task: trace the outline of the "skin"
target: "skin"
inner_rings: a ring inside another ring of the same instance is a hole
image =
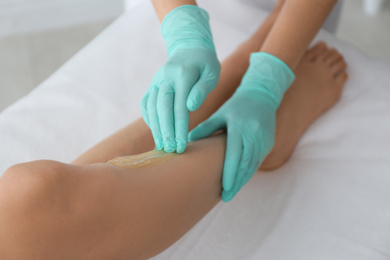
[[[286,0],[283,6],[279,16],[264,43],[260,49],[260,51],[269,53],[283,60],[290,68],[294,70],[311,41],[319,30],[334,6],[337,0]]]
[[[182,5],[197,5],[195,0],[163,0],[165,1],[157,0],[152,0],[153,5],[155,9],[157,15],[160,21],[161,22],[168,13],[172,10]]]
[[[139,119],[97,145],[79,157],[70,165],[49,161],[39,161],[16,165],[8,169],[0,179],[0,239],[0,259],[145,259],[161,252],[178,239],[196,223],[220,200],[221,186],[221,177],[225,146],[225,139],[224,135],[189,144],[187,152],[157,167],[134,169],[126,169],[104,163],[116,157],[142,153],[153,149],[154,144],[151,132],[143,120]],[[249,53],[259,48],[277,16],[275,10],[252,38],[240,46],[222,65],[222,76],[219,84],[200,109],[190,115],[190,127],[192,128],[209,116],[232,95],[239,83],[248,65]],[[182,169],[189,169],[184,175]],[[191,211],[188,205],[193,205]]]
[[[164,163],[154,167],[136,168],[123,168],[105,163],[70,165],[52,161],[37,161],[12,166],[0,179],[0,259],[41,259],[147,259],[161,252],[178,240],[220,201],[222,170],[225,150],[226,134],[221,134],[189,144],[187,153],[172,158]],[[296,111],[301,110],[314,111],[318,114],[306,114],[308,121],[316,118],[334,104],[338,99],[346,79],[345,68],[339,54],[334,56],[326,47],[320,48],[316,47],[305,55],[298,69],[305,72],[299,83],[292,86],[286,104],[295,104]],[[319,103],[311,103],[306,100],[316,97]],[[138,132],[134,129],[129,134]],[[307,75],[313,75],[314,80]]]
[[[257,51],[269,53],[277,57],[283,61],[293,70],[301,58],[308,45],[318,31],[335,4],[337,0],[287,0],[278,2],[277,9],[281,9],[278,17],[269,32],[265,41]],[[176,95],[174,105],[175,111],[174,116],[176,123],[169,122],[172,114],[170,110],[164,109],[174,103],[166,98],[165,105],[158,109],[158,116],[156,116],[156,110],[152,109],[155,102],[159,106],[164,99],[160,99],[153,101],[156,96],[156,89],[150,96],[148,100],[148,107],[149,118],[153,119],[150,124],[158,149],[164,148],[166,152],[171,152],[175,151],[174,141],[167,137],[172,135],[172,126],[183,120],[180,114],[189,112],[185,109],[176,109],[182,107],[182,99],[181,95]],[[197,4],[193,1],[181,1],[167,0],[165,1],[154,1],[153,3],[160,20],[164,19],[168,12],[180,5],[187,4]],[[229,135],[228,148],[226,162],[230,161],[239,163],[240,153],[236,153],[237,158],[230,158],[231,154],[232,148],[231,144],[237,143],[241,147],[240,142],[236,138],[240,136],[233,137],[230,132],[232,125],[227,125]],[[237,179],[235,185],[232,181],[227,183],[228,178],[225,176],[235,176],[235,170],[230,168],[224,168],[224,188],[225,190],[223,195],[224,201],[228,201],[228,196],[225,192],[230,190],[232,186],[238,185]],[[181,153],[184,151],[186,141],[181,141],[187,136],[186,131],[183,136],[183,128],[176,128],[181,130],[176,132],[176,140],[180,140],[177,151]],[[160,94],[165,92],[165,88],[161,87],[158,95],[171,98],[170,95]],[[159,137],[163,135],[163,144]],[[232,192],[229,197],[234,197]],[[184,130],[188,129],[186,124]],[[184,120],[187,122],[187,115]],[[274,117],[274,114],[268,116]],[[146,117],[145,121],[149,121]],[[145,111],[143,113],[145,118]],[[159,129],[160,124],[161,132]]]
[[[38,161],[17,165],[7,170],[0,182],[0,259],[7,259],[119,259],[147,259],[161,252],[180,238],[219,202],[221,189],[220,181],[225,147],[224,134],[220,136],[190,144],[187,153],[174,157],[159,166],[133,169],[119,167],[104,163],[81,165],[69,165],[51,161]],[[171,169],[190,169],[177,171]]]
[[[189,131],[210,116],[227,100],[231,97],[240,83],[241,79],[249,65],[249,54],[256,51],[260,48],[278,15],[283,1],[278,1],[280,2],[255,33],[252,37],[240,45],[237,50],[222,63],[221,70],[221,77],[216,87],[208,96],[200,108],[194,112],[190,112],[189,119]],[[106,162],[114,157],[123,156],[150,151],[154,148],[154,143],[152,135],[148,127],[141,118],[130,125],[119,131],[119,132],[103,141],[88,151],[87,154],[82,155],[73,162],[76,164],[85,163]],[[135,129],[130,136],[128,133],[131,129]]]
[[[118,167],[105,162],[117,156],[141,153],[153,149],[153,140],[149,129],[141,119],[136,121],[96,146],[77,159],[71,165],[52,161],[37,161],[16,165],[7,170],[0,181],[0,259],[41,259],[147,259],[163,251],[181,237],[220,201],[222,168],[226,146],[226,134],[221,134],[189,144],[186,153],[172,158],[159,166],[133,169]],[[341,55],[334,50],[329,50],[323,43],[323,47],[313,48],[304,56],[296,70],[297,80],[286,94],[278,114],[277,140],[281,143],[291,139],[298,139],[311,122],[335,103],[338,99],[346,79],[345,64]],[[276,10],[254,36],[243,44],[223,64],[223,72],[221,82],[225,82],[226,86],[221,85],[218,89],[226,99],[234,92],[235,88],[230,80],[238,84],[246,68],[237,65],[246,65],[249,53],[258,48],[277,15]],[[201,110],[193,116],[192,127],[213,111]],[[218,109],[211,99],[209,109]],[[297,126],[297,118],[305,117],[300,122],[303,126]],[[280,153],[279,162],[283,160],[285,154]],[[221,104],[225,101],[217,99]]]
[[[286,0],[284,1],[278,1],[277,5],[284,5],[279,16],[263,45],[258,50],[272,54],[285,62],[291,69],[295,69],[302,56],[315,35],[321,27],[338,0]],[[182,5],[197,5],[195,0],[152,0],[155,10],[160,21],[172,10]]]

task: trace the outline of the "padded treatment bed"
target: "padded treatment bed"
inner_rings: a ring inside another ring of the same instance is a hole
[[[342,52],[349,65],[348,70],[350,78],[339,102],[328,112],[319,118],[302,137],[291,158],[284,166],[272,172],[256,174],[231,202],[219,204],[182,238],[153,260],[243,259],[289,260],[350,259],[390,260],[390,65],[379,60],[371,59],[351,45],[340,41],[326,31],[321,31],[315,41],[322,39]],[[29,94],[12,105],[0,114],[0,175],[12,164],[39,159],[51,159],[63,162],[70,162],[93,145],[141,116],[139,103],[154,74],[166,59],[166,51],[159,30],[159,22],[149,1],[143,1],[123,15],[54,74]],[[197,2],[210,13],[212,29],[219,58],[223,60],[228,55],[259,26],[267,13],[246,1],[230,0],[203,0]]]

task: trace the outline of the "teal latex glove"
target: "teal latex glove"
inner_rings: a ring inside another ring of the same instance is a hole
[[[209,18],[207,12],[195,5],[183,5],[169,12],[162,22],[161,30],[168,52],[168,60],[155,75],[149,88],[141,102],[141,109],[144,120],[151,130],[158,151],[163,148],[167,152],[173,152],[182,153],[186,149],[188,138],[189,111],[194,111],[198,109],[212,90],[216,87],[220,73],[220,64],[217,58],[209,25]]]
[[[261,52],[259,53],[252,53],[250,59],[250,65],[242,80],[240,85],[232,97],[221,106],[213,115],[190,132],[189,137],[191,142],[208,136],[221,129],[227,128],[227,142],[222,181],[223,187],[222,196],[222,200],[226,202],[230,201],[242,187],[246,184],[256,171],[261,163],[271,150],[274,144],[275,132],[276,111],[283,97],[284,93],[293,81],[295,77],[290,68],[283,61],[270,54]]]

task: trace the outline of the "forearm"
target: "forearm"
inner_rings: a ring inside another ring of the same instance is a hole
[[[306,49],[328,16],[337,0],[323,0],[319,1],[307,0],[286,0],[278,18],[260,50],[260,51],[269,53],[284,61],[293,71],[306,50]]]
[[[172,10],[182,5],[196,5],[196,1],[194,0],[152,0],[155,10],[159,18],[160,22],[161,22],[168,13]]]

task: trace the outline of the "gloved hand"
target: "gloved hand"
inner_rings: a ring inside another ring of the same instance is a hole
[[[189,111],[194,111],[198,109],[211,91],[216,87],[220,73],[220,64],[217,58],[209,25],[207,12],[195,5],[183,5],[169,12],[162,22],[161,30],[168,52],[168,60],[155,75],[149,88],[141,102],[141,109],[144,120],[151,130],[158,151],[163,148],[167,152],[183,153],[187,145],[189,116]]]
[[[222,181],[223,187],[222,196],[222,200],[226,202],[230,201],[241,188],[246,184],[256,171],[261,163],[271,150],[274,144],[275,132],[276,111],[283,97],[284,93],[293,81],[295,77],[290,68],[283,61],[270,54],[261,52],[259,53],[252,53],[250,59],[250,65],[242,80],[241,84],[231,98],[222,105],[213,115],[190,132],[189,139],[191,142],[208,136],[220,129],[227,128],[227,145],[224,164]]]

